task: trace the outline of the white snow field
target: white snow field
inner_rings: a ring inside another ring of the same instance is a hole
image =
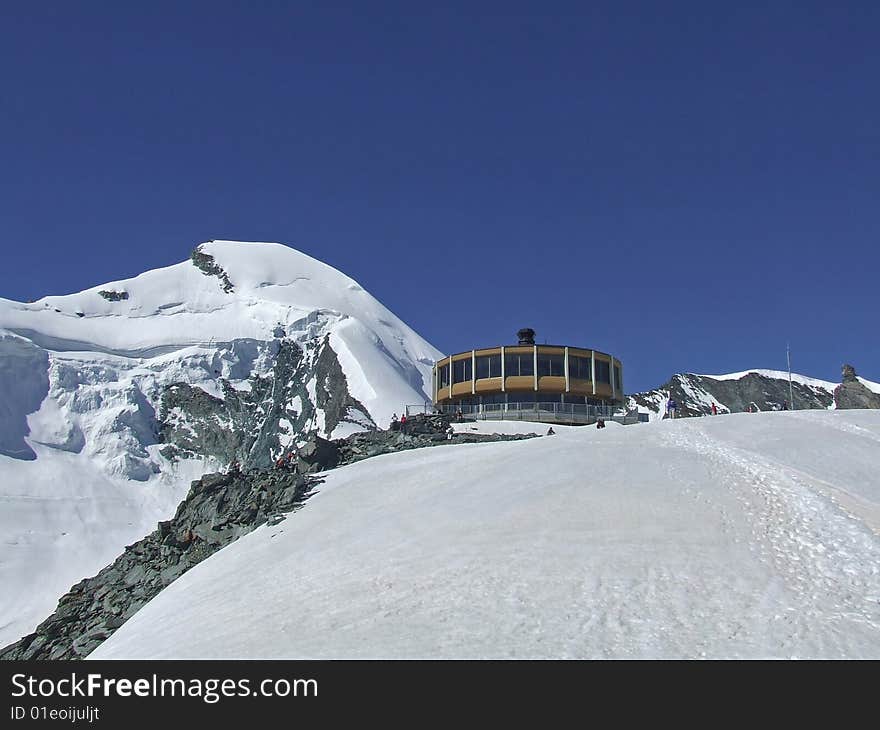
[[[306,506],[275,527],[264,526],[210,557],[163,591],[92,654],[93,658],[275,658],[530,657],[595,658],[880,657],[880,411],[811,411],[729,415],[668,421],[624,427],[558,429],[557,435],[525,441],[430,448],[382,456],[332,471]]]
[[[173,513],[193,479],[217,465],[196,460],[173,465],[159,454],[154,417],[163,386],[182,381],[220,396],[220,378],[242,389],[251,375],[271,368],[271,344],[281,328],[286,336],[302,341],[328,334],[347,378],[349,391],[366,407],[376,424],[386,426],[393,412],[428,399],[432,363],[441,354],[345,274],[281,244],[214,241],[199,247],[226,273],[234,291],[226,292],[220,277],[205,275],[191,260],[66,296],[51,296],[28,304],[0,299],[0,595],[0,647],[29,632],[53,611],[60,596],[79,580],[95,573]],[[344,436],[353,430],[351,423],[343,423],[326,437]],[[113,302],[98,293],[102,291],[128,295]]]

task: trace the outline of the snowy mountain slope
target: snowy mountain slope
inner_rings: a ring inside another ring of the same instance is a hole
[[[750,406],[759,411],[780,410],[791,400],[788,372],[758,369],[748,371],[718,375],[704,375],[689,373],[676,374],[663,386],[653,390],[628,396],[628,407],[648,414],[652,418],[661,418],[665,412],[666,404],[671,396],[678,402],[681,416],[709,415],[713,402],[721,413],[746,412]],[[799,409],[835,408],[835,392],[841,384],[792,373],[792,385],[795,407]],[[880,391],[880,385],[858,378],[865,387],[876,392]]]
[[[306,507],[278,526],[261,528],[208,558],[163,591],[92,654],[93,658],[329,657],[880,657],[880,411],[805,411],[666,421],[644,426],[564,429],[554,436],[519,442],[428,449],[377,457],[330,472]]]
[[[405,429],[364,431],[331,442],[314,435],[298,449],[296,457],[262,469],[230,469],[220,473],[210,473],[193,482],[185,499],[179,504],[172,519],[160,522],[154,531],[131,545],[100,572],[77,583],[58,599],[58,609],[22,639],[0,650],[0,660],[76,659],[88,655],[130,617],[170,583],[215,552],[263,524],[276,524],[300,508],[323,478],[315,474],[383,454],[415,449],[535,438],[535,435],[462,433],[449,435],[449,419],[432,415],[415,415],[408,419]]]
[[[0,299],[0,538],[5,548],[0,558],[0,646],[16,639],[49,613],[60,595],[76,581],[108,564],[122,549],[172,513],[192,479],[249,449],[248,457],[265,461],[310,429],[332,438],[388,423],[393,412],[428,399],[431,363],[441,355],[347,275],[281,244],[216,241],[200,245],[188,261],[70,295],[46,297],[30,304]],[[226,449],[212,443],[206,434],[273,432],[274,437],[247,441],[232,434]],[[288,369],[279,370],[276,356],[289,352]]]
[[[209,468],[203,461],[188,461],[157,476],[145,485],[110,476],[78,454],[57,451],[35,444],[36,462],[0,459],[0,546],[0,586],[0,643],[7,644],[29,632],[56,607],[58,598],[83,576],[94,574],[114,558],[121,549],[155,528],[157,521],[166,518],[186,492],[189,482]]]

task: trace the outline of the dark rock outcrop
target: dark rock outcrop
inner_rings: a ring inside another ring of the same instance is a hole
[[[449,436],[450,417],[445,414],[426,415],[420,414],[413,416],[397,430],[378,430],[356,433],[345,438],[331,441],[312,435],[307,442],[293,453],[290,461],[301,473],[314,473],[350,464],[379,455],[427,447],[471,443],[481,443],[522,440],[536,437],[537,434],[491,434],[468,433],[466,429]]]
[[[171,520],[162,523],[147,537],[127,547],[122,555],[96,575],[78,582],[60,600],[56,611],[32,633],[0,651],[0,660],[77,659],[88,655],[146,603],[179,576],[221,548],[263,524],[277,525],[287,513],[299,509],[322,481],[316,473],[385,453],[432,446],[526,439],[534,435],[488,435],[463,432],[450,436],[448,415],[416,415],[400,431],[367,431],[331,442],[313,434],[287,458],[278,460],[273,468],[243,471],[235,466],[226,473],[209,474],[193,482],[189,492]]]
[[[873,392],[860,381],[853,365],[845,364],[842,368],[842,383],[834,390],[834,401],[838,409],[880,409],[880,394]]]
[[[191,257],[192,263],[207,276],[216,276],[220,281],[223,292],[230,293],[234,291],[234,285],[230,280],[225,270],[217,264],[213,256],[202,251],[201,246],[197,246],[192,252]]]
[[[539,434],[520,434],[510,435],[469,433],[465,430],[457,433],[450,438],[447,432],[450,422],[449,416],[445,414],[427,415],[418,414],[412,417],[397,431],[379,431],[358,433],[336,442],[340,450],[339,465],[351,463],[382,454],[427,447],[467,443],[481,443],[503,441],[512,441],[533,438]],[[542,431],[541,424],[536,424],[536,431]]]
[[[97,293],[106,300],[114,302],[128,300],[129,298],[129,293],[125,291],[101,290]]]
[[[176,383],[166,388],[162,396],[159,413],[160,431],[160,440],[167,445],[160,451],[166,458],[173,459],[182,456],[213,456],[223,463],[243,460],[247,450],[246,444],[251,435],[234,416],[242,411],[236,391],[224,383],[228,389],[225,400],[209,394],[200,388],[184,383]],[[194,422],[199,428],[192,428]]]
[[[349,393],[347,379],[336,354],[330,345],[329,335],[325,335],[318,345],[314,368],[315,386],[315,405],[324,412],[324,432],[331,433],[341,423],[346,422],[371,430],[375,428],[373,420],[365,407]]]
[[[272,370],[265,375],[253,375],[248,381],[248,388],[239,390],[223,379],[219,380],[223,397],[219,398],[186,383],[174,383],[163,392],[159,411],[160,437],[165,444],[161,452],[168,458],[211,456],[223,463],[237,461],[246,468],[268,468],[288,449],[301,443],[322,425],[324,434],[330,434],[341,423],[351,423],[360,429],[375,430],[376,426],[365,407],[349,393],[345,375],[326,336],[311,341],[301,347],[291,340],[275,340]]]

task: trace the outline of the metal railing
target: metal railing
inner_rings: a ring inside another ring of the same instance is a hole
[[[593,405],[573,403],[547,402],[522,403],[516,402],[494,404],[444,404],[437,407],[444,413],[455,415],[460,411],[463,417],[476,420],[517,420],[579,424],[590,424],[601,418],[610,420],[624,417],[624,413],[612,405]]]
[[[580,403],[542,402],[517,403],[479,404],[440,404],[435,406],[429,403],[406,406],[405,411],[409,417],[418,413],[426,413],[441,412],[455,417],[460,411],[464,419],[471,420],[517,420],[583,425],[595,423],[598,419],[611,420],[626,424],[637,423],[639,419],[637,413],[627,413],[618,406],[608,405],[592,405]]]

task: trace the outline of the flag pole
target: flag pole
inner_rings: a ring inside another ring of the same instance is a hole
[[[790,393],[790,409],[794,410],[793,392],[792,377],[791,368],[790,347],[790,343],[787,343],[787,359],[789,379]]]

